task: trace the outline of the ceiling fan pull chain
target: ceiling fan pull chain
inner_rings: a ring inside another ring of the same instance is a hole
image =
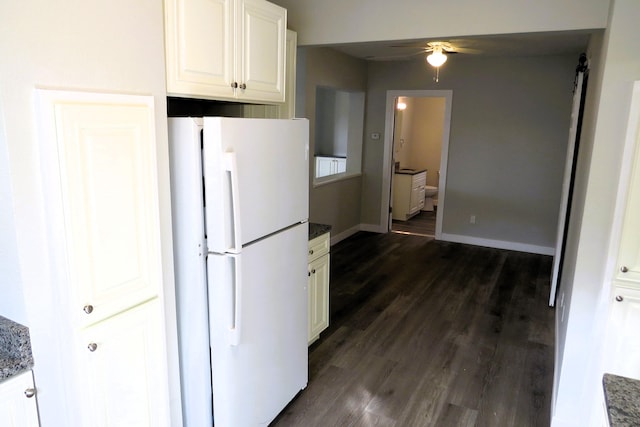
[[[434,78],[434,80],[437,84],[439,81],[439,67],[436,67],[435,70],[436,70],[436,74]]]

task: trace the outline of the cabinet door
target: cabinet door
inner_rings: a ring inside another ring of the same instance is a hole
[[[238,93],[238,98],[254,101],[273,102],[285,102],[285,65],[286,43],[286,10],[274,4],[261,0],[240,0],[238,4],[237,18],[238,32],[238,55],[236,61],[236,75],[239,86]]]
[[[155,129],[153,125],[153,108],[147,104],[151,99],[136,104],[137,97],[123,97],[112,103],[91,102],[61,103],[55,111],[61,198],[64,212],[64,230],[69,271],[68,278],[72,320],[76,326],[83,326],[97,322],[158,295],[161,282],[161,264],[155,146]]]
[[[33,393],[29,398],[26,391],[30,389],[34,389],[33,379],[31,371],[27,371],[0,383],[0,426],[7,427],[35,427],[39,426],[36,397]]]
[[[309,279],[308,294],[309,302],[308,306],[309,314],[309,343],[315,341],[321,332],[328,327],[329,323],[329,255],[327,254],[313,261],[309,265]]]
[[[617,286],[615,290],[615,296],[611,307],[610,320],[608,325],[609,336],[612,340],[608,348],[608,365],[605,371],[632,378],[640,379],[640,342],[637,338],[637,332],[640,327],[640,290],[626,288]]]
[[[83,426],[170,426],[169,401],[166,391],[167,368],[162,337],[163,332],[161,312],[158,298],[78,332],[75,340],[76,368],[78,376],[82,381],[78,383],[82,414]]]
[[[627,201],[618,258],[618,267],[615,279],[619,281],[626,282],[636,285],[640,285],[640,132],[637,133],[636,138],[634,161],[628,190]]]
[[[233,0],[165,0],[165,34],[167,89],[168,95],[194,95],[211,98],[232,98],[236,95],[231,83],[238,82],[234,78],[234,66],[235,62],[234,51],[235,28]]]

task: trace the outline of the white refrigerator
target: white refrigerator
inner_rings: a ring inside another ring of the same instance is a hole
[[[184,426],[192,427],[206,426],[235,427],[268,425],[301,389],[306,388],[308,377],[307,314],[308,168],[308,121],[304,119],[283,120],[204,117],[202,118],[169,118],[169,135],[178,332]]]

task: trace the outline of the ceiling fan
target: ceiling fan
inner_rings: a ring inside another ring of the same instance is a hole
[[[439,67],[443,65],[446,62],[448,54],[467,53],[479,53],[478,50],[462,47],[453,42],[447,41],[430,41],[426,42],[415,42],[398,45],[393,45],[394,48],[403,48],[418,49],[418,51],[410,54],[407,56],[412,56],[422,54],[427,54],[426,59],[427,62],[436,69],[436,75],[434,79],[437,83],[439,79]]]

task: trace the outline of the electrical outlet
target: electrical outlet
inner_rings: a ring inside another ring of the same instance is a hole
[[[470,221],[469,219],[470,224],[475,224],[476,222],[476,217],[475,215],[471,215],[470,217]]]

